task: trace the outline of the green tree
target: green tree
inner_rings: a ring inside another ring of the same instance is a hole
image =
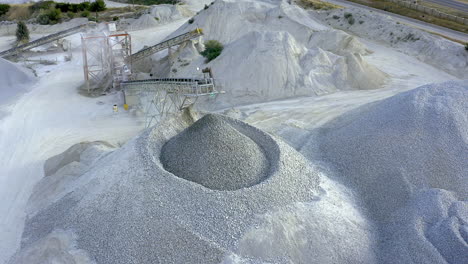
[[[104,1],[105,0],[96,0],[95,2],[91,3],[90,7],[90,11],[95,12],[100,12],[106,10],[106,5]]]
[[[220,55],[223,49],[223,45],[219,42],[215,40],[208,40],[205,44],[205,50],[201,52],[201,55],[205,57],[207,62],[208,62],[214,59]]]
[[[102,0],[96,0],[95,2],[91,3],[89,11],[95,12],[95,19],[97,23],[98,21],[98,12],[103,11],[106,9],[106,5],[104,1]]]
[[[16,38],[17,36],[17,43],[25,43],[29,42],[29,31],[26,25],[23,21],[21,21],[17,23]]]
[[[4,15],[5,14],[9,11],[10,7],[10,5],[6,4],[0,4],[0,16]]]

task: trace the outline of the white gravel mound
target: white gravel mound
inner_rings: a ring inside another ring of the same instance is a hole
[[[468,79],[468,54],[464,48],[463,45],[429,33],[411,27],[400,23],[385,15],[358,8],[347,8],[345,9],[338,9],[329,11],[317,12],[316,18],[321,18],[323,22],[331,25],[336,28],[348,31],[363,37],[385,43],[405,53],[416,57],[422,61],[432,65],[449,73],[459,78]]]
[[[55,230],[49,235],[33,244],[32,245],[15,256],[15,263],[28,264],[62,263],[65,264],[89,264],[94,263],[87,255],[85,252],[76,248],[76,236],[71,231]]]
[[[311,201],[318,194],[319,182],[319,175],[299,153],[281,141],[261,131],[242,122],[225,117],[219,117],[262,147],[270,164],[269,174],[267,179],[250,187],[229,191],[218,191],[207,188],[197,183],[180,178],[165,170],[159,159],[163,145],[169,140],[194,123],[190,118],[185,117],[170,119],[147,131],[121,148],[102,158],[95,166],[80,177],[74,188],[57,201],[29,218],[26,222],[19,256],[54,232],[73,232],[76,244],[73,248],[78,250],[97,263],[220,263],[226,255],[234,251],[243,235],[255,221],[257,215],[297,202]],[[200,151],[209,151],[209,146],[204,146]],[[11,263],[20,263],[18,259],[13,259]]]
[[[369,222],[358,210],[348,192],[340,185],[323,176],[321,183],[321,195],[314,202],[300,203],[268,213],[259,217],[259,223],[254,225],[244,236],[235,255],[228,257],[224,263],[364,263],[376,263],[376,246],[375,229]],[[244,259],[261,260],[265,262],[243,262],[236,260],[236,256]]]
[[[342,116],[319,131],[318,137],[312,139],[302,152],[307,156],[313,156],[317,153],[336,166],[343,181],[355,187],[363,198],[372,216],[379,220],[384,220],[396,210],[404,205],[415,191],[424,188],[439,188],[454,192],[462,199],[468,199],[467,163],[468,151],[468,82],[462,81],[427,85],[357,109]]]
[[[159,23],[155,18],[155,17],[150,14],[143,14],[138,18],[130,22],[130,24],[127,28],[127,30],[139,30],[148,28],[155,27],[159,25]]]
[[[161,5],[157,5],[152,7],[150,11],[151,16],[153,16],[159,23],[163,24],[171,22],[177,20],[185,18],[190,17],[194,14],[193,12],[189,10],[183,5],[175,5],[163,4]]]
[[[30,90],[32,85],[34,81],[34,76],[32,72],[16,64],[10,62],[4,59],[0,58],[0,104],[4,103],[16,96]]]
[[[44,165],[44,178],[37,184],[36,184],[28,202],[27,212],[31,216],[61,198],[66,194],[78,179],[98,161],[113,151],[115,148],[107,142],[99,141],[93,142],[82,142],[74,145],[61,154],[52,157],[47,160]]]
[[[204,59],[192,48],[193,56],[186,56],[187,47],[183,46],[179,54],[185,54],[184,58],[172,54],[170,77],[198,75],[197,68],[211,67],[215,77],[219,79],[227,95],[218,98],[218,103],[223,106],[266,101],[290,97],[319,95],[340,90],[377,89],[384,85],[387,75],[366,61],[365,56],[371,52],[354,37],[326,26],[304,10],[294,4],[279,0],[273,1],[261,1],[243,0],[239,1],[219,0],[195,16],[193,24],[185,24],[169,37],[202,27],[204,31],[204,38],[217,40],[224,44],[225,48],[220,56],[206,65]],[[161,68],[155,64],[155,69]]]
[[[218,98],[220,102],[229,101],[233,104],[240,103],[249,103],[298,96],[307,96],[320,95],[341,90],[366,89],[375,89],[381,87],[387,75],[370,65],[358,54],[349,53],[342,56],[317,48],[308,49],[298,42],[288,32],[258,32],[254,31],[244,36],[227,47],[220,56],[210,64],[215,76],[221,76],[229,95]]]
[[[454,194],[445,190],[437,189],[430,189],[416,192],[406,206],[397,211],[393,216],[391,221],[382,228],[383,232],[381,248],[382,254],[379,263],[421,263],[460,264],[465,263],[468,258],[468,201],[459,201]]]

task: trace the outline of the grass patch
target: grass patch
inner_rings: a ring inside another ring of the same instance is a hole
[[[434,3],[424,1],[420,1],[418,4],[431,8],[436,9],[439,11],[449,14],[461,17],[466,18],[468,19],[468,13],[465,12],[460,10],[445,6]]]
[[[425,29],[425,31],[434,35],[436,35],[442,37],[451,41],[459,43],[464,45],[466,43],[457,39],[454,39],[438,33],[430,31],[426,31]]]
[[[26,20],[30,18],[32,13],[30,9],[31,4],[19,4],[17,5],[11,5],[8,12],[5,15],[6,20],[11,20],[9,21],[16,20]]]
[[[467,33],[468,31],[468,25],[459,24],[459,23],[452,21],[435,17],[424,13],[420,11],[411,9],[394,3],[381,0],[349,0],[349,1],[379,9],[401,15],[412,18],[429,23],[441,26],[462,32]]]
[[[335,5],[327,2],[323,2],[319,0],[299,0],[298,3],[301,7],[305,9],[324,10],[329,10],[333,9],[342,8],[341,6]]]

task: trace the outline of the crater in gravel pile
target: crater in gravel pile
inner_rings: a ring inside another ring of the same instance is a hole
[[[262,147],[251,138],[243,133],[233,124],[226,121],[220,116],[208,114],[183,131],[178,135],[169,140],[162,148],[160,159],[165,169],[177,176],[215,190],[235,190],[246,187],[249,187],[259,183],[268,177],[269,162]]]

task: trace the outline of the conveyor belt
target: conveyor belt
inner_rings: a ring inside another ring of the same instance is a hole
[[[27,50],[40,46],[53,41],[63,38],[81,31],[85,28],[90,25],[95,25],[95,23],[86,23],[88,24],[83,24],[72,28],[48,35],[33,41],[24,44],[11,49],[0,52],[0,57],[5,57],[12,56]]]

